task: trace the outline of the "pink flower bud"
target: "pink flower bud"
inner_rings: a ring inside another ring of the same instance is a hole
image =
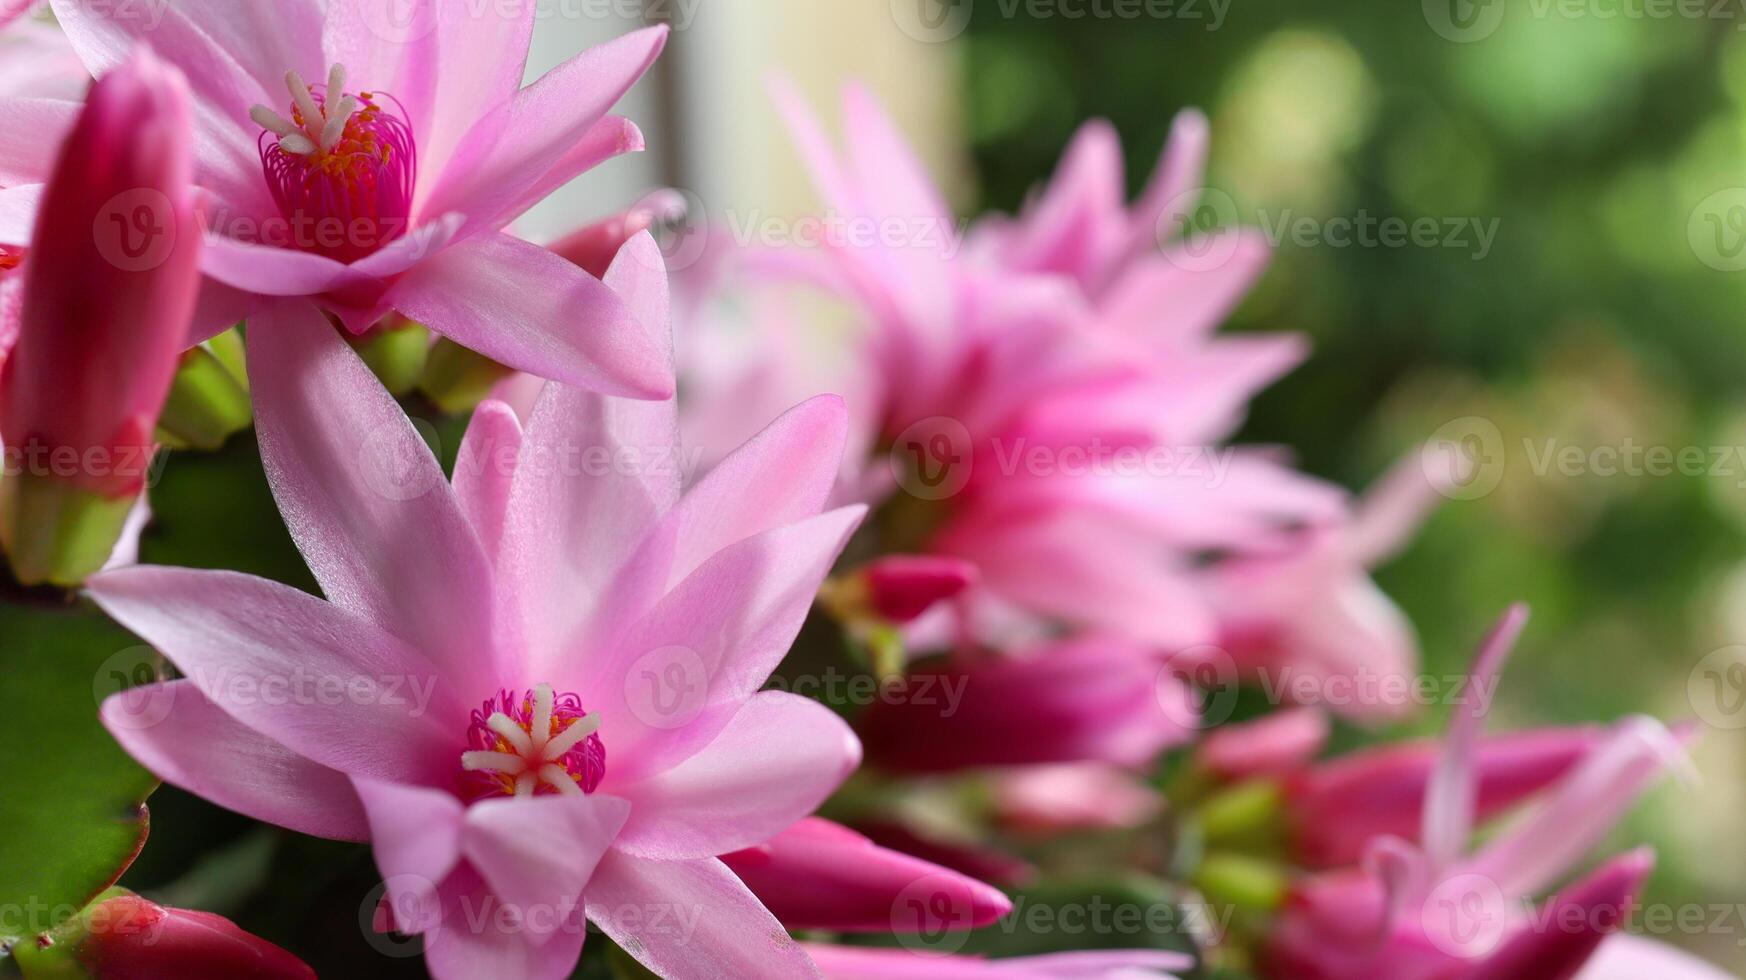
[[[976,582],[976,567],[958,559],[918,555],[894,555],[875,560],[862,567],[857,573],[865,584],[867,599],[873,611],[890,623],[907,623],[919,617],[936,603],[954,598]]]
[[[806,818],[763,845],[722,856],[723,860],[782,923],[790,928],[856,932],[929,932],[971,929],[990,924],[1011,910],[1011,902],[997,888],[943,867],[877,845],[858,833],[824,819]]]
[[[96,82],[44,191],[32,242],[21,273],[24,278],[19,336],[0,380],[0,437],[28,475],[47,474],[108,498],[133,497],[144,485],[154,428],[186,341],[199,283],[198,261],[201,239],[191,186],[189,94],[181,74],[144,50]]]
[[[1302,707],[1283,710],[1252,721],[1220,728],[1207,737],[1197,749],[1197,758],[1201,766],[1218,778],[1230,781],[1269,776],[1280,776],[1306,765],[1320,752],[1329,735],[1328,720],[1317,708]]]
[[[211,913],[162,907],[136,895],[122,895],[106,900],[83,914],[83,932],[75,942],[74,960],[95,980],[156,980],[167,977],[222,977],[231,980],[312,980],[316,975],[310,967],[281,948],[244,931],[225,918]]]

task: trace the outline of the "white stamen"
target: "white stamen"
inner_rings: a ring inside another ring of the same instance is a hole
[[[266,106],[257,105],[250,109],[250,118],[264,129],[282,137],[297,132],[296,126]]]
[[[331,151],[337,144],[343,134],[346,123],[359,107],[359,103],[349,95],[343,97],[328,118],[322,131],[320,145],[323,151]]]
[[[330,69],[327,82],[327,96],[330,101],[345,90],[346,70],[343,64],[335,63]]]
[[[308,155],[314,153],[318,148],[316,144],[303,134],[294,132],[281,137],[278,145],[287,152],[296,155]]]
[[[559,791],[560,795],[571,795],[576,796],[585,795],[582,789],[564,769],[552,763],[547,763],[541,767],[538,774],[541,780]]]
[[[543,759],[554,762],[569,752],[574,746],[600,728],[600,716],[596,713],[586,715],[574,722],[565,730],[553,738],[544,746]]]
[[[522,756],[490,751],[467,751],[462,754],[462,765],[466,771],[493,771],[513,775],[521,774],[528,768],[526,760]]]
[[[554,691],[550,684],[541,684],[534,689],[533,710],[530,727],[532,749],[536,754],[542,750],[550,738],[555,695]]]
[[[533,746],[527,732],[505,714],[498,712],[487,718],[487,726],[510,743],[517,753],[524,757],[533,754]]]
[[[538,778],[535,772],[523,772],[515,778],[515,797],[531,797],[534,792]]]
[[[286,83],[294,103],[302,115],[306,133],[316,130],[324,118],[302,78],[294,69],[286,73]]]

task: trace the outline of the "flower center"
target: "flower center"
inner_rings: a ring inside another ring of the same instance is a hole
[[[605,751],[598,734],[600,715],[587,713],[575,693],[556,694],[548,683],[518,696],[504,689],[472,713],[467,739],[468,749],[461,756],[463,794],[469,802],[499,796],[526,796],[555,793],[580,795],[593,792],[604,775]]]
[[[295,70],[285,74],[292,103],[288,120],[267,106],[255,106],[249,115],[263,130],[258,144],[269,189],[289,225],[285,240],[270,243],[325,255],[347,264],[363,257],[405,233],[408,227],[416,168],[415,142],[398,101],[385,93],[345,93],[346,69],[337,63],[330,71],[325,86],[308,86]]]

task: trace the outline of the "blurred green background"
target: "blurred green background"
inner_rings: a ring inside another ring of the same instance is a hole
[[[1504,439],[1500,485],[1484,498],[1447,502],[1408,552],[1378,575],[1421,630],[1429,672],[1460,672],[1479,632],[1510,600],[1527,599],[1536,616],[1501,690],[1493,726],[1569,722],[1640,712],[1701,720],[1700,786],[1662,786],[1618,837],[1649,840],[1662,852],[1650,902],[1728,904],[1746,898],[1746,716],[1687,698],[1693,669],[1713,650],[1746,641],[1746,461],[1746,295],[1741,235],[1746,215],[1746,5],[1702,5],[1707,16],[1631,17],[1609,0],[1572,10],[1529,0],[1422,4],[1234,2],[1218,17],[1208,1],[1175,4],[1173,16],[1066,20],[1057,12],[1091,4],[1005,8],[985,0],[968,22],[963,76],[979,208],[1014,209],[1049,172],[1080,119],[1105,116],[1122,132],[1134,193],[1150,172],[1175,110],[1200,105],[1213,119],[1212,187],[1231,195],[1243,224],[1275,228],[1283,217],[1436,219],[1468,225],[1461,245],[1370,247],[1278,241],[1271,271],[1238,315],[1236,329],[1301,330],[1315,342],[1313,359],[1258,400],[1244,438],[1293,446],[1306,469],[1357,489],[1447,423],[1472,416],[1493,421]],[[1730,456],[1703,476],[1601,475],[1538,465],[1549,441],[1560,447],[1693,447]],[[1664,937],[1746,972],[1746,933]],[[1482,258],[1473,222],[1497,229]]]

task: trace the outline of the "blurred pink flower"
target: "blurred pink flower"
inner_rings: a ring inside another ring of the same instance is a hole
[[[909,696],[879,699],[856,722],[872,764],[901,772],[946,772],[967,768],[1100,760],[1122,766],[1143,766],[1165,748],[1191,740],[1196,731],[1196,708],[1186,689],[1168,672],[1165,658],[1149,648],[1120,638],[1086,636],[1008,653],[962,654],[945,663],[923,663],[912,667],[903,689]]]
[[[1015,832],[1038,834],[1051,834],[1090,829],[1138,827],[1162,811],[1164,798],[1143,784],[1133,773],[1103,763],[1083,762],[1004,769],[993,774],[993,804],[996,818]]]
[[[1268,453],[1223,448],[1249,397],[1302,357],[1302,341],[1290,336],[1210,336],[1265,262],[1266,249],[1253,234],[1232,233],[1228,261],[1210,268],[1155,254],[1139,258],[1118,289],[1094,295],[1052,269],[1014,268],[966,250],[952,214],[892,123],[866,92],[854,87],[844,99],[846,153],[839,155],[793,94],[777,93],[826,208],[820,248],[766,248],[742,254],[744,276],[728,276],[731,296],[750,324],[748,348],[760,352],[737,374],[716,351],[734,331],[729,315],[712,306],[692,333],[703,394],[691,407],[700,444],[730,444],[738,407],[796,391],[835,390],[848,400],[855,426],[843,497],[887,503],[886,549],[949,556],[977,565],[980,584],[961,605],[983,630],[1029,618],[1089,627],[1172,648],[1213,641],[1218,626],[1194,568],[1204,553],[1276,549],[1293,537],[1285,529],[1339,520],[1344,495],[1293,472]],[[795,296],[800,286],[817,286],[851,307],[848,329],[827,332]]]
[[[263,462],[290,529],[329,601],[244,574],[144,567],[99,575],[90,590],[104,610],[164,652],[185,677],[157,687],[158,724],[142,723],[119,696],[104,703],[105,724],[136,758],[167,781],[252,817],[323,837],[372,841],[399,929],[426,934],[426,960],[437,977],[567,977],[578,960],[585,916],[662,976],[810,974],[805,954],[717,856],[770,839],[813,810],[859,762],[859,747],[844,723],[816,701],[760,689],[793,640],[821,581],[863,513],[856,507],[820,514],[837,468],[846,421],[840,401],[822,397],[795,408],[683,493],[676,467],[674,403],[618,400],[554,384],[545,387],[525,428],[504,405],[482,405],[466,434],[452,486],[406,416],[332,327],[308,308],[279,312],[248,332]],[[655,346],[668,345],[666,281],[653,239],[633,239],[607,275]],[[688,930],[639,912],[657,905],[692,915]],[[592,452],[645,464],[587,468]]]
[[[1001,890],[943,867],[878,845],[857,832],[823,819],[807,818],[760,845],[725,855],[721,859],[784,925],[792,929],[818,929],[838,932],[927,933],[978,928],[996,921],[1013,908]]]
[[[1277,711],[1252,721],[1222,726],[1211,732],[1196,749],[1195,758],[1201,768],[1218,779],[1230,781],[1279,776],[1297,772],[1307,766],[1323,748],[1329,735],[1329,721],[1319,709],[1299,707]]]
[[[1669,764],[1685,765],[1684,751],[1675,736],[1653,719],[1630,719],[1616,725],[1522,818],[1469,852],[1479,793],[1478,740],[1490,700],[1473,697],[1454,709],[1437,764],[1425,789],[1422,825],[1414,845],[1392,835],[1371,842],[1362,867],[1312,878],[1295,885],[1276,923],[1265,956],[1267,975],[1312,980],[1357,980],[1379,976],[1411,980],[1534,980],[1572,977],[1602,941],[1620,926],[1653,861],[1645,850],[1618,857],[1535,909],[1530,900],[1569,872],[1602,838],[1642,790]],[[1497,676],[1527,617],[1520,605],[1507,614],[1480,649],[1472,674],[1482,680]]]
[[[7,105],[8,110],[22,114],[4,120],[7,128],[33,125],[32,111],[39,104],[29,100],[81,100],[92,80],[63,32],[54,24],[32,17],[25,17],[0,26],[0,97],[20,99]],[[51,154],[58,148],[54,140],[47,140],[34,147],[20,142],[14,150]],[[28,8],[13,6],[10,0],[0,8],[11,6],[15,18]],[[42,161],[33,166],[33,172],[41,172]],[[15,166],[8,162],[3,168],[9,172]]]
[[[928,950],[858,948],[807,943],[805,947],[827,980],[908,980],[922,976],[934,980],[1148,980],[1169,980],[1176,972],[1193,969],[1194,959],[1183,954],[1152,950],[1119,950],[1074,952],[999,959],[944,955]]]
[[[198,0],[122,5],[95,0],[53,0],[54,13],[89,71],[100,76],[144,44],[189,75],[195,100],[196,181],[206,194],[205,288],[189,342],[197,342],[247,317],[269,323],[328,311],[357,334],[393,310],[502,363],[587,389],[631,397],[669,397],[673,388],[661,354],[610,288],[549,252],[500,230],[552,190],[607,158],[642,147],[635,125],[606,113],[655,60],[666,39],[665,27],[638,31],[580,54],[524,89],[521,85],[536,5],[529,3],[478,5],[450,0],[408,6],[391,0],[291,0],[215,4]],[[53,144],[72,122],[77,103],[36,100],[28,106],[34,125],[0,127],[0,241],[25,245],[42,174],[31,166],[31,145]],[[14,101],[0,101],[0,118],[26,111]]]

